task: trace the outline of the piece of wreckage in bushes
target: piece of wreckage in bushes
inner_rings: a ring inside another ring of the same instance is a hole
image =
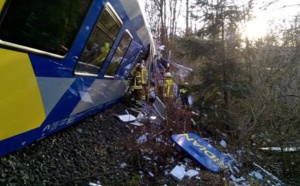
[[[123,122],[138,126],[148,125],[152,128],[158,128],[165,119],[164,112],[165,106],[159,98],[157,97],[153,105],[149,105],[146,101],[141,101],[141,106],[137,109],[135,109],[131,108],[132,111],[136,113],[137,117],[132,114],[131,114],[126,110],[125,109],[125,114],[121,114],[115,115],[117,118]]]

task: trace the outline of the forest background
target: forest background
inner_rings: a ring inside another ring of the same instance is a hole
[[[257,3],[263,2],[252,0],[245,1],[233,0],[145,0],[145,9],[152,32],[159,44],[164,45],[163,56],[174,62],[181,64],[193,69],[192,73],[186,79],[189,83],[194,101],[193,108],[199,110],[203,116],[195,121],[197,125],[205,126],[209,130],[222,135],[235,151],[242,149],[251,152],[251,156],[245,152],[241,157],[242,162],[258,162],[289,184],[299,183],[300,171],[299,153],[300,141],[300,120],[299,116],[300,106],[300,64],[300,15],[296,11],[291,19],[283,15],[292,8],[299,7],[298,3],[282,4],[283,0],[275,0],[263,3],[259,8],[267,12],[276,7],[282,11],[281,17],[271,21],[266,25],[252,25],[252,30],[246,27],[255,19],[254,13]],[[278,151],[261,151],[267,147],[280,147]],[[261,35],[252,35],[257,32]]]

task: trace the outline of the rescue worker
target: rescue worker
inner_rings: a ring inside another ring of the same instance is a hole
[[[174,96],[173,91],[174,87],[174,83],[172,79],[172,76],[170,72],[168,72],[164,74],[163,94],[163,98],[164,102],[168,102],[172,101],[172,100]]]
[[[150,82],[150,86],[148,95],[148,99],[147,99],[152,106],[153,104],[154,103],[156,99],[155,87],[155,83],[152,79]]]
[[[145,100],[145,94],[142,83],[142,64],[137,64],[137,65],[133,71],[133,77],[132,84],[131,89],[132,87],[132,93],[133,97],[138,105],[139,104],[141,100]]]
[[[182,108],[185,109],[189,106],[189,93],[188,84],[189,83],[185,82],[183,84],[179,86],[179,95],[181,100]]]
[[[104,45],[105,46],[101,47],[100,52],[101,52],[99,56],[95,59],[94,64],[96,64],[98,66],[102,65],[102,63],[105,59],[110,49],[110,44],[108,43],[104,43]]]

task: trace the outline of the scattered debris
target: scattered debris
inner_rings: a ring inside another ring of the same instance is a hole
[[[136,119],[136,117],[130,114],[126,114],[124,115],[114,115],[117,117],[123,122],[129,122],[137,120]]]
[[[142,126],[145,124],[141,122],[140,123],[141,118],[145,117],[144,116],[142,112],[138,112],[138,116],[137,116],[135,121],[130,123],[131,124],[137,126]]]
[[[130,122],[131,125],[140,126],[144,126],[144,124],[137,121],[133,121],[135,122]]]
[[[128,165],[125,163],[121,163],[120,165],[120,169],[121,167],[122,169],[126,167]]]
[[[148,173],[150,177],[154,177],[154,174],[152,172],[148,172]]]
[[[263,177],[259,172],[253,171],[249,173],[249,177],[250,176],[256,179],[261,180],[263,179]]]
[[[98,180],[97,183],[93,183],[91,182],[90,181],[89,186],[101,186],[100,182]]]
[[[188,158],[184,158],[184,160],[187,164],[188,163],[192,162],[192,160]]]
[[[165,109],[166,107],[162,101],[157,97],[154,103],[153,102],[153,106],[155,110],[162,119],[165,120]]]
[[[115,180],[129,180],[123,185],[134,185],[136,180],[141,181],[140,185],[152,185],[151,180],[166,180],[167,184],[163,183],[160,185],[186,185],[187,181],[182,184],[175,182],[182,181],[186,177],[191,185],[196,185],[195,182],[201,185],[215,185],[218,175],[202,169],[200,178],[200,169],[188,166],[193,165],[197,165],[188,153],[182,153],[174,149],[173,144],[169,137],[169,132],[165,127],[158,130],[152,130],[154,126],[159,127],[159,125],[149,123],[150,119],[162,121],[162,118],[158,115],[146,113],[142,111],[128,113],[124,107],[118,107],[114,110],[108,109],[104,112],[89,119],[83,121],[84,124],[76,126],[68,130],[64,134],[64,138],[60,138],[59,133],[30,148],[18,152],[12,156],[3,157],[1,160],[1,167],[2,173],[13,175],[23,176],[23,169],[20,173],[16,172],[11,163],[23,165],[31,164],[32,170],[39,172],[44,169],[51,174],[34,174],[31,178],[23,177],[29,186],[34,184],[38,178],[44,181],[37,184],[68,185],[81,185],[100,186],[108,181],[111,183],[120,183]],[[228,168],[235,172],[241,172],[233,175],[225,174],[228,182],[230,176],[232,185],[253,185],[248,183],[265,183],[268,185],[283,185],[281,181],[270,173],[254,163],[254,168],[258,167],[259,171],[253,171],[248,174],[241,176],[242,171],[238,170],[236,161],[231,154],[220,153],[230,159],[227,163]],[[202,137],[200,143],[195,137],[188,135],[186,139],[192,144],[191,148],[199,157],[211,159],[218,162],[219,154],[211,150],[213,142],[211,138],[210,144]],[[93,167],[93,175],[100,175],[97,182],[90,174],[84,175],[78,167],[85,167],[87,162],[93,162],[96,166]],[[118,115],[120,120],[111,120],[111,116],[117,113],[124,113],[124,109],[126,113],[123,115]],[[248,151],[246,149],[240,148],[235,155],[241,155]],[[157,151],[165,147],[172,149],[171,151]],[[140,127],[130,126],[132,123],[137,125],[143,125],[146,127]],[[140,122],[139,119],[147,117],[145,123]],[[1,185],[9,184],[8,179],[3,181]],[[86,138],[82,138],[81,133],[89,134]],[[72,175],[65,174],[62,178],[61,173],[68,173],[72,171]],[[224,145],[222,141],[220,143],[225,149],[229,144]],[[137,146],[135,142],[138,144],[147,143],[142,145],[138,145],[139,148],[133,149]],[[68,163],[65,165],[61,164],[62,160]],[[58,179],[53,182],[49,177]],[[126,125],[121,122],[125,118]],[[85,156],[84,152],[88,152],[89,156]],[[129,140],[124,142],[125,146],[120,141]],[[136,166],[137,162],[135,158],[138,158],[138,166]],[[135,120],[129,121],[135,116]],[[206,147],[202,142],[206,142]],[[81,165],[74,167],[71,165]],[[52,158],[54,153],[55,160]],[[64,148],[69,146],[73,148]],[[88,121],[89,125],[85,125]]]
[[[174,167],[173,169],[170,173],[175,180],[180,181],[182,180],[186,173],[185,168],[185,166],[183,165],[176,165],[175,169]]]
[[[232,174],[240,173],[240,170],[238,168],[238,164],[236,160],[232,155],[233,154],[228,153],[224,154],[231,159],[227,162],[228,167]]]
[[[263,147],[258,149],[262,150],[267,151],[284,152],[298,152],[300,151],[300,147],[283,147],[285,148],[277,147]]]
[[[189,179],[199,174],[199,171],[191,169],[187,171],[186,174],[189,178]]]
[[[139,114],[136,117],[131,114],[126,110],[125,109],[126,114],[122,115],[114,115],[117,117],[123,122],[127,122],[126,123],[130,122],[131,125],[140,126],[142,126],[146,124],[150,125],[151,128],[157,128],[161,123],[161,119],[160,114],[156,111],[154,107],[150,105],[145,102],[142,102],[142,105],[139,111],[134,109],[130,109]]]
[[[186,171],[186,166],[182,164],[180,165],[176,165],[172,170],[170,173],[175,180],[180,181],[186,176],[190,179],[195,176],[198,175],[199,175],[199,171],[192,169],[188,169],[190,170]]]
[[[147,156],[143,156],[143,160],[144,159],[148,161],[151,161],[151,158]]]
[[[82,133],[84,131],[82,129],[78,128],[76,129],[78,133]]]
[[[222,141],[221,139],[220,144],[222,147],[226,148],[227,144],[223,139]]]
[[[233,175],[231,175],[230,178],[231,180],[237,183],[242,183],[242,182],[246,181],[244,177],[237,178]]]
[[[283,185],[283,182],[280,180],[278,178],[268,171],[262,168],[262,167],[255,163],[253,163],[253,165],[261,170],[269,177],[270,177],[271,180],[272,178],[272,182],[277,186]]]
[[[139,137],[136,141],[138,144],[141,144],[147,141],[147,136],[151,134],[147,133]]]
[[[194,126],[196,126],[196,122],[191,118],[191,120]]]

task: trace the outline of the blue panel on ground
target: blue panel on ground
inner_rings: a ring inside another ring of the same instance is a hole
[[[202,165],[209,170],[213,172],[219,172],[224,170],[228,168],[227,164],[230,159],[230,158],[219,151],[212,146],[203,139],[195,134],[191,133],[187,133],[185,134],[179,134],[173,135],[172,134],[171,139],[198,162]]]

